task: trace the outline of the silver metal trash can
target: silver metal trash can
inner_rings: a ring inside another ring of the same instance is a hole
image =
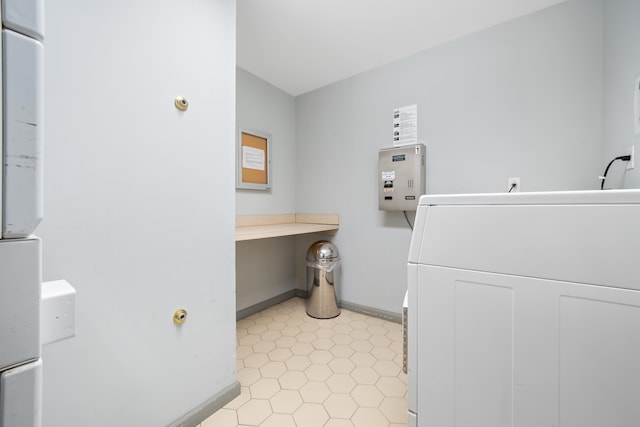
[[[329,241],[322,240],[314,243],[309,247],[306,258],[307,270],[307,286],[308,296],[306,304],[306,310],[308,315],[315,318],[326,319],[338,316],[340,312],[338,305],[336,293],[336,281],[337,273],[336,268],[339,264],[340,258],[337,247]]]

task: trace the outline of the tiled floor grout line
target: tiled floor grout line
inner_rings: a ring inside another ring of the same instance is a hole
[[[304,298],[293,298],[237,321],[237,345],[238,375],[242,388],[241,395],[203,422],[200,427],[395,427],[406,426],[406,376],[402,371],[402,344],[401,325],[342,309],[341,315],[333,319],[315,319],[306,315]]]

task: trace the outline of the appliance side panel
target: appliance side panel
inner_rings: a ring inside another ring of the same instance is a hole
[[[417,304],[419,288],[418,287],[418,266],[415,264],[408,264],[408,280],[407,303],[407,322],[406,326],[407,342],[407,356],[408,394],[408,408],[410,412],[417,412],[417,390],[418,360],[418,348],[419,344],[418,337],[418,320],[419,312]]]
[[[415,383],[409,385],[409,393],[414,389],[416,401],[410,396],[410,405],[417,405],[416,413],[422,426],[455,426],[455,288],[452,284],[452,276],[450,272],[424,265],[417,265],[416,295],[409,294],[409,315],[411,320],[412,312],[416,314],[414,331],[410,336],[410,345],[416,342],[416,347],[410,350],[409,368],[414,370]]]
[[[634,426],[640,418],[640,373],[637,368],[640,352],[640,291],[420,265],[418,269],[417,292],[420,317],[416,336],[419,355],[416,377],[417,402],[412,404],[410,387],[410,405],[417,404],[416,413],[422,426],[463,426],[486,427],[508,426],[531,427],[553,425],[591,427],[607,425]]]
[[[514,293],[512,288],[479,282],[459,280],[453,276],[453,283],[449,283],[455,290],[455,401],[456,425],[463,426],[513,427],[513,369],[514,349],[513,337]]]
[[[640,359],[640,293],[632,291],[575,286],[576,291],[559,296],[560,317],[559,328],[560,341],[559,358],[559,394],[560,426],[598,427],[603,426],[637,426],[640,419],[640,371],[637,366]]]

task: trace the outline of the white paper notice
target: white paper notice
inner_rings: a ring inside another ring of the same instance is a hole
[[[242,146],[242,167],[248,169],[261,170],[265,170],[265,152],[264,150],[246,146]]]
[[[395,171],[382,171],[381,175],[382,181],[391,181],[395,180]]]
[[[418,140],[417,127],[417,105],[416,104],[398,108],[393,110],[393,146],[411,144],[416,144]]]

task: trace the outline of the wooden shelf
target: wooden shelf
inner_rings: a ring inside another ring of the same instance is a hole
[[[286,214],[284,215],[250,216],[236,216],[236,241],[243,241],[312,233],[322,232],[329,233],[335,233],[339,227],[339,215],[316,215],[294,214]]]

